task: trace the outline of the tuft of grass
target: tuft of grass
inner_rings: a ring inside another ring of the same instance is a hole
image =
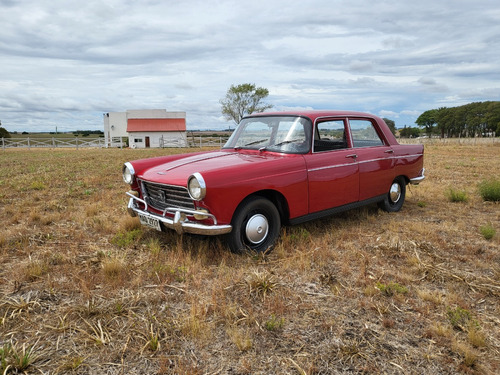
[[[480,183],[478,187],[479,188],[479,192],[481,196],[484,201],[492,201],[496,202],[500,201],[500,179],[493,179],[489,180],[485,180]]]
[[[464,202],[464,203],[468,201],[468,195],[466,191],[464,190],[458,190],[451,187],[445,192],[447,197],[450,202]]]
[[[160,344],[160,336],[159,332],[154,329],[153,324],[151,324],[150,327],[149,331],[146,337],[146,343],[143,348],[143,350],[147,348],[148,349],[153,352],[155,352],[159,350],[161,345]]]
[[[30,186],[31,189],[33,190],[37,190],[39,191],[44,190],[46,189],[46,185],[41,181],[33,181]]]
[[[27,346],[24,342],[21,346],[11,342],[3,345],[3,347],[0,347],[0,370],[2,374],[8,374],[11,370],[13,374],[14,373],[25,372],[40,356],[35,352],[34,346]]]
[[[420,201],[417,203],[418,207],[423,208],[425,208],[427,206],[427,202],[423,201]]]
[[[237,327],[233,327],[229,329],[228,328],[227,333],[232,342],[236,345],[239,350],[243,352],[247,351],[251,349],[253,345],[253,341],[249,333],[246,331],[239,330]]]
[[[376,285],[377,289],[379,289],[384,295],[388,296],[392,296],[396,294],[405,294],[409,291],[406,287],[394,282],[391,282],[387,284],[385,284],[378,282]]]
[[[41,262],[37,261],[33,261],[26,265],[26,266],[24,270],[24,279],[31,282],[37,280],[43,276],[47,271],[47,266]]]
[[[78,369],[84,362],[85,358],[80,356],[71,356],[67,358],[66,358],[62,365],[57,369],[56,373],[63,372],[71,372]]]
[[[454,342],[452,346],[453,350],[462,357],[462,362],[465,366],[470,368],[474,367],[477,363],[479,359],[479,355],[475,349],[471,348],[468,344],[461,342]]]
[[[270,331],[275,331],[281,329],[284,325],[285,320],[283,317],[279,318],[274,314],[272,314],[270,318],[266,321],[264,325],[267,330]]]
[[[126,268],[125,263],[122,259],[116,258],[109,258],[105,260],[104,260],[102,264],[102,268],[106,279],[111,280],[115,280],[119,279],[124,272]]]
[[[158,238],[152,238],[148,241],[147,246],[153,256],[153,257],[157,258],[161,251],[161,244]]]
[[[459,307],[454,308],[456,309],[448,308],[447,311],[447,316],[449,321],[453,328],[462,331],[467,331],[469,326],[478,326],[478,322],[473,319],[471,312],[466,309]]]
[[[130,246],[140,239],[142,235],[142,231],[139,227],[138,229],[134,229],[129,231],[120,232],[117,234],[115,236],[111,241],[114,244],[122,248],[126,248]]]
[[[259,296],[265,298],[277,285],[277,281],[273,275],[266,271],[260,272],[255,270],[246,280],[250,295],[254,295]]]
[[[483,237],[487,240],[490,240],[495,236],[496,232],[495,228],[490,224],[487,224],[487,225],[480,227],[480,232]]]
[[[468,329],[467,336],[468,340],[471,345],[477,348],[482,348],[486,347],[486,337],[483,331],[477,325],[473,324],[469,326],[469,331]]]

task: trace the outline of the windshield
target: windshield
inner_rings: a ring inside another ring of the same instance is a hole
[[[246,149],[253,149],[287,153],[306,153],[309,151],[311,142],[311,125],[310,120],[302,117],[292,116],[270,116],[268,117],[256,117],[243,119],[240,123],[223,148]]]

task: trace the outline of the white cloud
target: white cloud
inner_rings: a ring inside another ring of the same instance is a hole
[[[294,0],[235,2],[227,0],[212,2],[198,0],[174,1],[148,0],[137,2],[126,0],[88,1],[75,6],[65,0],[0,1],[2,28],[0,35],[0,55],[3,73],[0,77],[0,121],[10,131],[52,130],[55,125],[70,130],[85,126],[95,129],[102,129],[102,113],[137,108],[162,108],[187,112],[189,128],[222,128],[228,125],[221,117],[219,101],[231,84],[250,82],[270,89],[269,101],[276,109],[307,108],[327,108],[361,110],[378,113],[409,126],[426,109],[464,104],[468,101],[497,100],[500,95],[500,4],[487,0],[404,1],[370,4],[363,0],[335,3],[325,0],[313,0],[307,4]]]

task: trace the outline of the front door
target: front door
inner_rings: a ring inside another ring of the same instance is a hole
[[[145,146],[146,148],[150,148],[150,138],[151,137],[147,136],[145,138]]]
[[[347,122],[343,119],[327,119],[318,121],[315,127],[313,153],[306,156],[309,186],[309,214],[355,202],[359,200],[359,172],[355,154],[349,144],[347,134]]]

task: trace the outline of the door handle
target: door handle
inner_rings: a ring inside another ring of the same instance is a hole
[[[357,156],[357,154],[351,154],[344,156],[347,158],[351,158],[355,160],[356,160]]]
[[[383,152],[387,153],[391,153],[390,154],[394,153],[394,150],[390,149]]]

